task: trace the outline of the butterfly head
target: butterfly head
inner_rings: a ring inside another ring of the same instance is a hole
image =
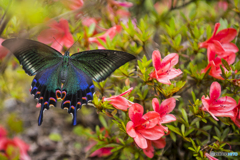
[[[69,51],[66,51],[64,55],[65,56],[69,56],[70,52],[69,54]]]

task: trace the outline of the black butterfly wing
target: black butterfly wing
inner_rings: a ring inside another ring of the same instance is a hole
[[[93,80],[99,82],[106,79],[109,75],[122,65],[131,60],[135,59],[135,56],[125,52],[112,50],[92,50],[88,51],[85,51],[74,54],[70,57],[72,64],[77,68],[81,70],[91,77]]]
[[[58,63],[62,58],[62,54],[60,53],[56,50],[42,43],[35,41],[26,39],[14,38],[12,39],[8,39],[3,42],[2,45],[11,51],[16,57],[19,61],[26,73],[31,76],[36,74],[41,71],[54,65]]]
[[[57,95],[61,97],[61,84],[60,73],[62,65],[62,54],[56,50],[42,43],[35,41],[26,39],[14,38],[3,41],[2,45],[10,50],[16,57],[19,61],[25,71],[29,75],[36,75],[32,82],[31,87],[32,87],[31,92],[34,96],[34,98],[37,98],[39,103],[41,103],[41,108],[38,123],[40,126],[42,122],[43,112],[44,110],[50,108],[48,107],[52,105],[56,107]]]
[[[81,108],[82,104],[86,103],[86,105],[88,101],[93,100],[94,86],[91,78],[85,73],[81,70],[74,66],[70,61],[68,66],[68,70],[67,77],[64,84],[63,83],[62,92],[62,109],[68,109],[68,113],[70,113],[73,115],[73,119],[72,124],[75,125],[77,124],[77,110]]]
[[[62,61],[60,61],[60,62],[41,71],[37,73],[37,74],[33,80],[31,86],[32,86],[31,93],[32,94],[33,94],[35,99],[38,99],[38,104],[39,102],[41,104],[41,108],[38,120],[38,125],[42,125],[41,124],[43,120],[43,111],[47,109],[48,111],[50,105],[51,106],[56,106],[57,100],[61,98],[61,80],[60,75],[62,68]]]

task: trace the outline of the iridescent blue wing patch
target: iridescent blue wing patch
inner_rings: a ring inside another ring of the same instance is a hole
[[[95,92],[93,83],[91,78],[85,73],[81,70],[77,68],[70,62],[68,67],[68,71],[67,78],[64,84],[61,92],[62,94],[62,109],[68,109],[68,113],[70,113],[73,115],[73,119],[72,124],[75,125],[77,124],[77,110],[80,109],[83,104],[87,104],[89,100],[90,101],[93,100],[93,96],[94,92]]]

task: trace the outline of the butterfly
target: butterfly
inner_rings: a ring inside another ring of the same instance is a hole
[[[5,40],[2,45],[11,51],[16,57],[22,66],[22,67],[27,74],[31,76],[35,75],[31,85],[31,92],[41,105],[41,107],[38,122],[39,127],[42,123],[44,110],[48,110],[50,106],[56,106],[57,100],[62,99],[61,109],[66,109],[73,115],[72,124],[77,125],[77,110],[81,108],[82,104],[86,104],[93,99],[93,95],[95,91],[93,81],[100,82],[106,79],[113,72],[128,61],[135,59],[135,56],[125,52],[113,50],[92,50],[75,53],[70,56],[68,51],[63,55],[56,50],[42,43],[27,39],[14,38]]]

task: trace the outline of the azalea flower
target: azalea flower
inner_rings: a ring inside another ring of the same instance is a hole
[[[239,99],[238,105],[236,107],[233,111],[234,113],[234,117],[230,117],[235,124],[236,126],[240,128],[240,101]]]
[[[217,23],[215,26],[213,35],[207,41],[200,43],[199,42],[199,47],[202,48],[207,48],[207,55],[209,63],[207,67],[203,70],[202,69],[202,73],[205,73],[211,66],[211,69],[209,75],[213,76],[215,78],[223,80],[221,76],[222,72],[220,66],[221,66],[221,64],[225,71],[226,71],[225,67],[222,64],[221,59],[225,59],[228,63],[230,65],[234,63],[236,56],[235,52],[239,52],[237,46],[233,43],[230,42],[236,37],[237,33],[236,29],[230,28],[224,29],[220,31],[217,33],[218,28],[220,27],[220,23]]]
[[[92,37],[88,39],[89,43],[96,43],[98,44],[98,48],[101,49],[105,49],[101,44],[98,39],[100,39],[105,42],[106,42],[106,39],[108,35],[110,39],[113,39],[115,35],[121,31],[122,27],[119,25],[117,25],[113,27],[108,29],[103,35],[95,37]]]
[[[115,108],[120,110],[127,111],[127,109],[134,103],[130,101],[123,97],[121,96],[127,95],[131,94],[129,93],[133,90],[132,86],[131,88],[119,95],[110,97],[111,98],[104,98],[103,96],[103,102],[108,101],[110,101],[110,104],[114,106]]]
[[[151,140],[147,140],[148,146],[146,149],[143,149],[144,154],[150,158],[153,158],[154,154],[154,151],[153,144],[156,148],[160,149],[165,147],[166,143],[165,138],[159,138],[161,139],[150,141]]]
[[[222,44],[228,45],[228,48],[232,48],[236,50],[237,48],[237,46],[233,43],[230,42],[235,38],[237,34],[237,30],[233,28],[229,28],[225,29],[222,30],[217,33],[218,28],[220,27],[220,23],[216,23],[215,26],[213,34],[209,39],[204,42],[200,43],[199,42],[199,47],[202,48],[207,48],[212,45],[214,45],[214,41],[218,41]]]
[[[206,153],[205,152],[205,156],[210,160],[219,160],[216,158],[211,156],[210,154]]]
[[[216,8],[215,6],[217,13],[219,10],[219,8],[223,10],[224,11],[226,11],[228,7],[228,2],[226,1],[219,1],[216,6]]]
[[[91,153],[90,157],[96,157],[94,156],[102,157],[106,157],[112,154],[111,151],[113,148],[114,147],[105,147],[101,148],[97,150],[92,153]],[[90,143],[85,149],[86,152],[96,145],[98,143],[95,141],[91,141]]]
[[[164,131],[168,132],[168,128],[161,125],[165,123],[169,123],[175,121],[176,121],[176,117],[174,115],[170,114],[167,113],[169,113],[175,108],[176,104],[176,100],[173,98],[169,98],[165,100],[160,104],[162,105],[159,105],[159,102],[157,98],[154,98],[152,101],[152,105],[155,112],[159,113],[160,119],[159,123],[158,123],[164,130]]]
[[[124,7],[129,8],[133,6],[133,3],[124,1],[123,2],[112,0],[108,2],[110,2],[110,3],[117,6],[121,6]]]
[[[84,2],[83,0],[61,0],[62,3],[66,6],[72,10],[74,10],[78,9],[83,6]]]
[[[0,139],[6,137],[7,133],[8,132],[4,129],[6,128],[3,128],[1,125],[0,128]]]
[[[3,59],[8,53],[10,51],[1,45],[2,43],[5,39],[0,38],[0,60]]]
[[[207,95],[206,99],[205,96],[202,96],[202,101],[203,105],[202,110],[205,111],[209,112],[209,113],[214,119],[218,121],[219,120],[215,117],[234,117],[234,113],[233,110],[236,106],[237,105],[235,100],[232,98],[227,96],[223,97],[220,97],[221,93],[221,87],[219,83],[217,82],[213,82],[210,87],[210,99]]]
[[[164,134],[164,132],[161,127],[157,125],[159,123],[160,117],[158,113],[154,111],[151,111],[143,115],[143,108],[140,104],[134,103],[129,109],[129,116],[131,120],[131,121],[128,122],[126,126],[126,130],[129,136],[133,138],[135,142],[140,148],[145,149],[149,146],[148,145],[147,140],[157,140],[161,138]]]
[[[105,147],[101,148],[97,150],[92,153],[91,153],[90,157],[96,157],[94,156],[102,157],[106,157],[112,154],[111,149],[112,151],[113,147]],[[94,140],[91,140],[90,144],[85,148],[85,152],[87,152],[98,143]],[[104,137],[109,137],[108,131],[104,129],[106,128],[101,128],[100,131],[103,132],[105,130],[105,133]]]
[[[160,82],[166,84],[171,84],[170,79],[172,79],[182,74],[182,71],[179,69],[175,69],[172,67],[178,63],[179,55],[175,53],[172,53],[168,55],[163,59],[161,59],[161,56],[159,51],[158,50],[154,50],[152,55],[153,65],[155,68],[155,70],[150,74],[150,78],[155,78]]]
[[[0,150],[6,151],[9,146],[12,146],[18,148],[20,151],[20,159],[23,160],[28,160],[32,159],[28,156],[27,151],[29,150],[29,146],[23,141],[20,139],[15,137],[15,138],[11,140],[12,139],[4,138],[0,139]],[[7,157],[11,157],[11,155],[6,155]]]
[[[53,21],[53,22],[49,24],[50,29],[46,29],[41,32],[38,37],[38,41],[39,41],[46,44],[51,44],[51,47],[59,51],[61,51],[64,44],[67,48],[68,48],[72,46],[74,42],[74,40],[71,33],[70,34],[69,28],[68,21],[64,19],[60,19],[60,21],[58,22],[54,20]]]

